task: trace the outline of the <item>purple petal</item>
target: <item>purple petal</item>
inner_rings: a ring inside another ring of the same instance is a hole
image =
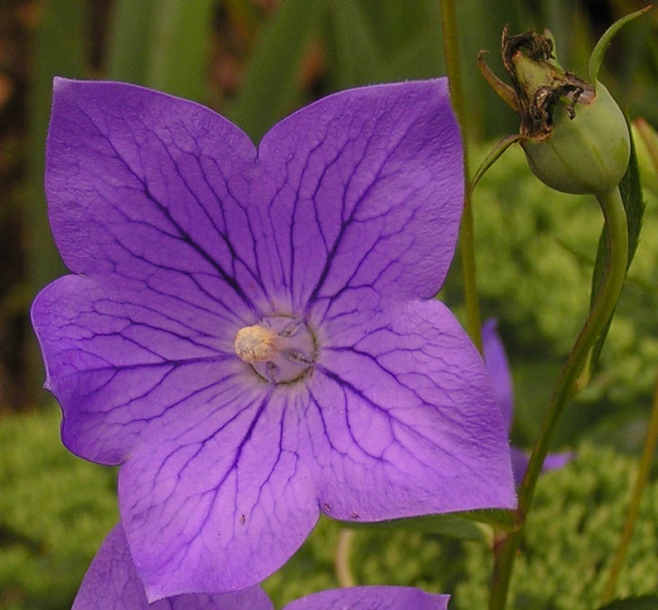
[[[159,600],[152,604],[148,602],[143,585],[135,571],[126,540],[121,525],[117,525],[110,533],[105,540],[87,572],[74,602],[72,610],[211,610],[215,609],[228,610],[272,610],[274,606],[260,587],[255,587],[234,593],[215,595],[182,595],[172,598]]]
[[[529,463],[530,453],[512,446],[511,451],[514,478],[516,487],[520,487],[526,472]],[[545,460],[542,468],[542,472],[546,472],[559,469],[563,467],[573,459],[573,452],[564,452],[558,453],[548,454]]]
[[[243,370],[228,351],[226,338],[215,336],[213,327],[222,327],[222,320],[204,308],[201,295],[190,288],[180,299],[146,289],[139,292],[85,277],[66,276],[47,287],[37,297],[32,309],[33,322],[41,343],[47,369],[46,387],[54,393],[64,410],[62,434],[66,446],[81,457],[106,464],[118,464],[124,461],[140,439],[147,439],[169,426],[177,427],[185,416],[202,417],[209,405],[222,405],[245,390],[235,386],[235,379]],[[199,296],[197,306],[182,302]],[[173,282],[170,289],[175,290],[178,283]]]
[[[503,419],[508,433],[511,429],[514,410],[514,403],[512,379],[508,361],[503,344],[497,332],[497,321],[493,318],[486,321],[482,329],[483,353],[485,363],[492,379],[495,396],[503,415]]]
[[[117,83],[55,80],[52,117],[47,144],[46,188],[52,230],[62,257],[70,271],[121,283],[121,287],[143,291],[146,286],[158,293],[166,290],[171,280],[205,294],[203,302],[226,314],[254,307],[254,302],[264,297],[254,254],[254,236],[249,226],[247,185],[256,172],[256,150],[246,135],[230,122],[203,106],[139,87]]]
[[[428,610],[446,610],[450,596],[429,594],[417,589],[408,587],[382,586],[365,586],[323,591],[297,600],[285,606],[284,610]]]
[[[516,505],[507,438],[482,360],[450,312],[438,301],[412,303],[374,319],[366,332],[352,343],[327,345],[321,361],[322,382],[311,391],[316,410],[307,417],[310,429],[320,432],[312,436],[315,456],[322,469],[321,495],[323,510],[333,517],[352,520],[378,520],[429,513],[449,512],[489,507],[512,508]]]
[[[71,270],[85,276],[63,278],[45,289],[35,300],[32,315],[47,367],[46,387],[58,397],[65,413],[63,436],[68,446],[81,456],[104,463],[120,463],[140,436],[149,436],[151,427],[160,427],[163,413],[186,399],[199,403],[218,392],[221,381],[232,374],[233,342],[237,329],[253,321],[255,311],[265,298],[255,263],[254,245],[246,210],[232,192],[241,190],[255,167],[255,149],[247,137],[229,122],[202,106],[126,84],[65,81],[57,78],[48,146],[46,185],[52,229],[62,256]]]
[[[259,158],[268,179],[260,227],[266,239],[257,240],[259,260],[270,262],[263,275],[272,282],[270,293],[292,298],[292,307],[305,307],[309,301],[325,307],[346,291],[363,288],[376,296],[399,299],[435,296],[441,286],[453,256],[463,200],[463,173],[459,130],[450,106],[446,79],[364,87],[326,97],[282,121],[266,134],[259,148]]]
[[[565,466],[574,459],[574,451],[567,451],[565,452],[548,454],[544,462],[542,470],[545,472],[548,471],[559,469]]]
[[[133,454],[120,471],[119,492],[121,515],[137,568],[151,597],[168,596],[185,591],[237,590],[263,580],[284,563],[298,548],[316,523],[319,512],[313,477],[305,439],[306,429],[303,419],[306,399],[294,400],[282,393],[271,393],[264,397],[255,395],[233,400],[231,409],[217,409],[214,414],[199,415],[195,426],[181,420],[178,433],[151,439]]]
[[[56,90],[48,147],[46,186],[54,235],[67,265],[78,275],[60,279],[40,293],[31,312],[47,366],[47,386],[63,405],[63,441],[82,457],[111,465],[125,462],[120,474],[120,509],[135,565],[152,599],[192,591],[221,591],[246,587],[265,578],[294,552],[317,519],[319,504],[336,516],[377,519],[429,512],[514,505],[505,435],[478,358],[453,320],[438,303],[404,303],[433,295],[442,283],[454,250],[462,198],[461,147],[444,80],[371,87],[337,94],[294,114],[266,135],[258,153],[240,130],[211,111],[192,103],[130,85],[59,81]],[[232,344],[238,330],[268,319],[292,316],[304,323],[318,350],[308,376],[291,384],[270,381],[237,358]]]

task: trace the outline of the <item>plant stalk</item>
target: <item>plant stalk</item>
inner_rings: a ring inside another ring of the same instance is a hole
[[[658,378],[657,376],[653,400],[651,416],[640,462],[637,477],[633,489],[625,523],[618,542],[613,561],[601,601],[602,606],[612,600],[615,594],[618,578],[625,559],[627,550],[632,538],[634,527],[638,517],[643,493],[649,479],[651,468],[658,443]]]
[[[474,223],[469,186],[468,140],[466,114],[459,55],[458,27],[456,13],[456,5],[454,0],[441,0],[442,27],[445,58],[452,105],[460,125],[463,143],[464,191],[463,212],[460,230],[460,253],[462,265],[462,276],[466,318],[465,323],[467,332],[479,351],[482,352],[481,322],[476,281],[476,264],[474,242]]]
[[[517,526],[514,531],[501,536],[494,549],[494,570],[489,609],[494,610],[504,610],[514,563],[522,537],[525,518],[531,506],[538,478],[556,432],[558,421],[565,407],[576,391],[578,379],[587,364],[592,349],[601,333],[606,327],[613,315],[625,280],[628,256],[628,233],[626,215],[619,188],[615,187],[611,191],[596,194],[604,215],[607,246],[607,258],[604,278],[588,317],[569,355],[555,386],[539,435],[532,452],[527,470],[519,492],[519,503],[516,515]]]

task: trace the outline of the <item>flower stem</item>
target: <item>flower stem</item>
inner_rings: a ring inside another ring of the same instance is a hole
[[[462,275],[466,317],[466,329],[471,339],[481,353],[482,351],[481,324],[476,282],[476,267],[474,243],[474,222],[469,190],[468,138],[466,129],[467,123],[459,55],[458,27],[455,0],[441,0],[442,26],[444,50],[452,104],[461,128],[463,144],[464,190],[463,214],[460,230],[460,253],[462,264]]]
[[[494,550],[494,572],[489,609],[494,610],[504,610],[512,571],[523,532],[525,518],[531,506],[537,481],[545,459],[555,435],[558,421],[567,403],[575,393],[579,377],[587,365],[592,349],[601,333],[606,327],[614,312],[625,280],[628,256],[628,233],[626,215],[619,189],[616,187],[610,191],[596,194],[605,218],[605,230],[607,245],[607,256],[605,274],[589,315],[569,355],[555,386],[541,429],[539,437],[533,449],[527,471],[519,492],[519,504],[516,513],[517,527],[510,533],[501,537]]]
[[[633,490],[625,524],[621,534],[601,601],[602,606],[611,601],[614,596],[617,582],[632,536],[634,527],[639,513],[642,496],[649,478],[652,464],[658,442],[658,376],[653,398],[652,412],[636,479]]]
[[[335,572],[340,587],[352,587],[357,584],[350,566],[350,557],[353,539],[356,533],[353,529],[344,528],[339,532],[334,564]]]

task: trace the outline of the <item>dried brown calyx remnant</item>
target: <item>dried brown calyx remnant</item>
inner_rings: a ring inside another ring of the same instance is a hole
[[[511,82],[511,86],[497,78],[483,60],[481,51],[478,57],[478,64],[484,76],[501,97],[517,112],[521,120],[520,135],[536,141],[544,140],[551,135],[554,125],[554,113],[558,102],[562,101],[570,118],[574,118],[576,104],[590,105],[595,98],[594,85],[561,68],[553,55],[554,43],[548,32],[541,34],[534,32],[527,32],[516,35],[510,35],[507,25],[502,34],[502,58],[504,67]]]

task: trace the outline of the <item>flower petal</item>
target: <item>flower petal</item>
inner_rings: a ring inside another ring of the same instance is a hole
[[[449,595],[441,595],[429,594],[417,589],[409,587],[383,586],[364,586],[324,591],[310,595],[295,601],[285,606],[284,610],[410,610],[447,610]]]
[[[497,331],[497,319],[491,318],[484,323],[482,330],[483,355],[486,366],[492,379],[495,396],[502,413],[506,428],[510,432],[513,419],[514,403],[512,378],[505,349]]]
[[[315,458],[322,468],[321,507],[331,516],[341,519],[371,521],[423,514],[487,508],[513,508],[516,502],[506,433],[482,360],[450,312],[438,301],[409,303],[374,319],[358,341],[352,344],[325,346],[318,370],[325,383],[311,391],[315,404],[315,421],[308,426],[324,432],[314,438]]]
[[[261,261],[270,261],[265,281],[274,281],[270,292],[290,297],[292,308],[305,309],[308,303],[318,301],[325,306],[351,288],[366,286],[380,298],[400,299],[435,296],[443,282],[454,253],[463,196],[462,148],[458,127],[451,109],[446,79],[372,86],[341,92],[322,99],[281,121],[266,134],[259,148],[259,159],[264,172],[266,196],[259,227],[265,238],[257,243]]]
[[[183,595],[149,604],[143,586],[134,568],[122,527],[119,523],[108,535],[93,561],[84,579],[73,604],[72,610],[210,610],[218,608],[222,610],[272,610],[274,606],[260,587],[255,587],[237,592],[218,595]]]
[[[117,277],[126,282],[161,285],[163,280],[182,275],[189,282],[195,282],[228,312],[256,307],[253,301],[264,298],[254,252],[254,239],[245,205],[250,201],[249,186],[256,168],[256,149],[246,135],[223,117],[200,105],[140,87],[120,83],[71,81],[59,78],[55,80],[53,108],[47,145],[46,188],[52,230],[62,257],[71,271],[94,277]]]
[[[512,446],[511,450],[512,460],[515,482],[517,489],[521,485],[529,463],[530,454],[526,451]],[[569,451],[564,452],[547,454],[542,467],[542,472],[546,472],[559,469],[565,466],[574,459],[574,453]]]
[[[137,569],[151,598],[167,597],[183,592],[225,591],[245,588],[263,580],[282,565],[300,546],[317,521],[319,509],[309,462],[300,458],[309,454],[304,448],[303,399],[297,405],[287,392],[273,392],[265,397],[254,394],[234,398],[231,409],[223,409],[212,415],[199,413],[196,424],[181,420],[178,432],[166,431],[135,452],[119,473],[119,492],[121,517]]]
[[[218,329],[232,328],[231,323],[200,288],[180,277],[172,277],[168,287],[162,284],[162,290],[130,288],[125,282],[101,282],[88,277],[65,276],[44,289],[38,296],[32,308],[33,323],[41,344],[47,369],[46,387],[57,397],[64,411],[62,434],[67,447],[84,458],[107,464],[124,462],[139,437],[155,434],[171,420],[178,422],[184,413],[201,409],[212,412],[217,404],[231,401],[234,393],[238,396],[244,389],[231,386],[230,381],[243,371],[225,337],[216,334]]]
[[[47,191],[54,234],[67,266],[75,273],[46,288],[35,301],[32,318],[47,362],[48,385],[63,406],[65,443],[80,455],[104,463],[123,463],[119,483],[121,514],[135,565],[151,599],[194,591],[223,591],[251,586],[280,566],[300,544],[315,523],[321,501],[328,513],[344,518],[381,519],[431,512],[514,505],[505,435],[478,358],[454,320],[439,303],[405,302],[434,295],[443,280],[454,251],[463,187],[459,133],[449,105],[446,80],[376,86],[334,95],[291,116],[266,135],[258,153],[240,130],[205,107],[137,87],[113,83],[78,83],[59,79],[48,145]],[[318,349],[309,368],[316,373],[290,384],[271,385],[236,357],[231,344],[239,328],[289,314],[299,318]]]

